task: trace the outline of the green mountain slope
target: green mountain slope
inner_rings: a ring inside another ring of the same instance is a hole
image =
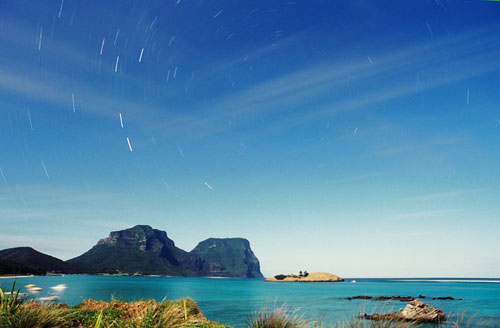
[[[0,251],[0,259],[12,261],[16,262],[32,269],[38,272],[66,272],[70,271],[69,265],[63,261],[59,259],[43,253],[39,252],[34,249],[30,247],[18,247],[14,248],[5,249]]]
[[[20,263],[14,261],[2,259],[0,259],[0,275],[19,275],[32,274],[41,275],[45,274],[45,271],[41,270],[34,269]]]

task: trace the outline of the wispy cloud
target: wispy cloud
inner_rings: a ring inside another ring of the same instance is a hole
[[[384,144],[379,145],[379,150],[374,151],[373,155],[379,156],[390,156],[411,153],[416,153],[421,154],[425,152],[430,149],[432,150],[435,158],[435,150],[442,146],[450,147],[451,145],[458,144],[468,139],[464,136],[437,136],[439,137],[425,138],[420,138],[416,140],[406,141],[402,144],[401,141],[396,141],[396,143],[388,146]]]
[[[394,53],[380,54],[374,65],[364,60],[326,62],[279,77],[269,79],[215,101],[208,109],[184,115],[173,120],[171,124],[161,121],[156,124],[158,128],[163,128],[174,133],[180,133],[185,129],[202,127],[207,134],[241,125],[257,116],[264,119],[279,112],[295,112],[291,119],[279,122],[273,121],[271,130],[284,130],[300,125],[312,123],[339,113],[369,108],[370,106],[412,94],[452,84],[487,73],[500,70],[500,63],[494,59],[500,55],[497,50],[485,51],[481,49],[492,43],[498,43],[494,32],[482,30],[458,36],[453,40],[447,38],[423,44]],[[373,82],[374,88],[360,88],[361,92],[350,95],[343,94],[342,87],[348,85],[354,87]],[[456,61],[449,62],[443,56],[453,50]],[[483,33],[484,39],[477,45],[477,35]],[[423,77],[419,81],[416,77],[416,71]],[[414,74],[415,78],[410,78]]]
[[[15,187],[7,186],[0,188],[0,197],[1,197],[8,201],[17,200],[22,196],[24,205],[53,204],[51,205],[70,203],[74,204],[81,203],[79,204],[93,203],[99,201],[109,201],[119,199],[120,195],[116,193],[104,192],[90,192],[83,189],[79,190],[70,188],[47,185],[24,184],[24,185]],[[1,211],[5,209],[0,209]]]
[[[17,69],[0,69],[0,91],[43,102],[58,108],[72,109],[72,94],[75,95],[78,110],[108,119],[116,119],[119,112],[125,113],[129,119],[129,124],[157,132],[157,137],[202,137],[244,125],[256,117],[268,122],[269,131],[289,129],[299,125],[309,124],[343,112],[366,109],[373,105],[426,90],[448,85],[500,69],[499,52],[491,45],[498,45],[498,26],[489,26],[483,29],[427,42],[395,52],[390,49],[371,56],[372,62],[358,56],[351,60],[326,60],[321,63],[303,67],[282,76],[272,76],[229,94],[225,91],[224,96],[216,95],[200,100],[198,105],[181,110],[170,105],[159,106],[124,97],[115,97],[116,91],[113,87],[104,87],[91,79],[75,79],[74,74],[68,75],[58,72],[49,72],[50,80],[32,77]],[[54,44],[51,51],[63,52],[65,60],[81,66],[95,64],[95,58],[84,56],[70,45]],[[200,72],[199,86],[210,82],[214,67],[229,72],[242,62],[242,56],[240,52],[233,59],[227,58],[218,63],[213,63],[204,72]],[[253,59],[267,56],[276,51],[291,51],[296,44],[296,39],[291,38],[281,43],[266,45],[249,54]],[[124,72],[119,79],[124,83],[135,83],[136,77]],[[273,119],[275,114],[284,112],[294,114],[286,121]],[[345,87],[354,88],[359,87],[357,92],[346,94]],[[445,56],[456,58],[450,61]],[[417,71],[421,79],[416,78]]]
[[[425,194],[407,198],[404,200],[413,201],[421,201],[425,202],[430,201],[448,199],[452,199],[461,197],[479,192],[482,189],[469,189],[467,190],[463,190],[445,191]]]
[[[410,212],[407,212],[384,218],[388,221],[396,221],[415,220],[422,221],[430,219],[433,219],[454,214],[460,213],[463,211],[459,209],[438,209],[434,210],[426,210]]]

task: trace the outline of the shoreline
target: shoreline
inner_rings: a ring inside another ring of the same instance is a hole
[[[0,279],[27,278],[38,277],[61,276],[94,276],[117,277],[139,277],[162,278],[196,278],[219,279],[266,279],[264,278],[255,278],[233,277],[229,277],[207,276],[177,276],[154,274],[147,274],[143,275],[131,274],[119,274],[97,273],[48,273],[44,275],[0,275]]]
[[[27,278],[38,277],[38,275],[21,275],[5,276],[1,276],[0,274],[0,279],[10,279],[23,278]]]
[[[48,273],[44,275],[29,274],[9,275],[0,275],[0,279],[28,278],[39,277],[62,276],[68,275],[69,276],[99,276],[118,277],[122,276],[135,277],[146,277],[169,278],[198,278],[221,279],[260,279],[264,280],[274,277],[272,276],[265,278],[252,278],[230,277],[204,276],[182,276],[160,275],[156,274],[146,275],[118,274],[97,273]],[[376,278],[370,277],[358,277],[350,278],[344,278],[344,282],[349,282],[354,279],[362,281],[365,280],[384,280],[398,282],[423,282],[444,283],[448,282],[453,283],[500,283],[500,278],[480,277],[474,277],[460,278],[452,277],[422,278],[392,277],[383,278],[377,277]],[[303,281],[283,281],[286,282],[311,282],[302,280]],[[313,281],[317,283],[322,281]]]

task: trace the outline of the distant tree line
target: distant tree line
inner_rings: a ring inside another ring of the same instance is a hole
[[[281,274],[277,275],[275,275],[274,278],[278,280],[284,280],[286,277],[291,276],[297,276],[294,274],[287,275]],[[299,271],[298,277],[306,277],[310,274],[306,271]]]
[[[42,269],[33,268],[14,261],[4,259],[0,259],[0,275],[15,274],[19,275],[20,274],[28,274],[45,275],[46,271]]]

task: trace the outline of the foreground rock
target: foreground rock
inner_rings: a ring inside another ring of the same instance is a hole
[[[446,316],[444,312],[416,299],[407,304],[407,306],[403,309],[398,310],[397,312],[382,314],[375,313],[370,315],[367,314],[361,315],[362,318],[370,320],[379,320],[402,321],[408,321],[420,323],[436,323],[441,322],[446,320]]]
[[[290,275],[277,275],[273,277],[265,279],[268,281],[272,281],[277,282],[275,281],[296,282],[339,282],[344,281],[344,279],[336,275],[330,273],[324,272],[314,272],[307,275],[308,276]]]

